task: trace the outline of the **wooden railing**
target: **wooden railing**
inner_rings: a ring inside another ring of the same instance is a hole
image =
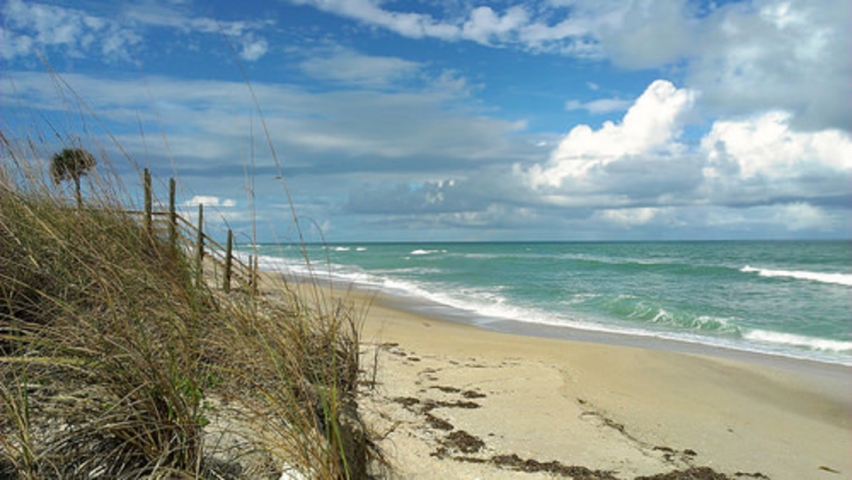
[[[248,265],[233,255],[233,232],[228,228],[226,244],[224,247],[204,232],[203,205],[199,204],[197,224],[193,224],[175,211],[176,181],[171,177],[169,184],[169,208],[166,212],[153,210],[153,197],[150,172],[144,169],[144,211],[127,211],[131,214],[141,215],[143,225],[149,235],[165,235],[172,248],[192,248],[196,278],[196,282],[204,282],[204,273],[205,257],[218,267],[222,268],[221,288],[226,292],[230,291],[235,284],[253,294],[257,293],[258,274],[256,257],[249,256]],[[165,224],[165,233],[160,225]]]

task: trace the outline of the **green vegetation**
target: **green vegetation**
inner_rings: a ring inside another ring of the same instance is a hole
[[[94,168],[96,164],[96,159],[92,154],[81,148],[66,148],[53,156],[50,171],[52,179],[57,185],[66,180],[73,180],[75,187],[75,197],[79,208],[82,206],[81,181],[81,177],[86,175],[88,171]]]
[[[94,166],[94,158],[70,149],[54,157],[48,173],[31,141],[14,142],[2,136],[0,167],[0,478],[278,478],[289,470],[292,478],[364,478],[367,472],[368,442],[354,403],[359,365],[357,316],[349,305],[332,300],[313,284],[290,288],[267,284],[258,295],[237,291],[224,293],[207,282],[196,283],[195,264],[188,257],[189,248],[174,247],[158,228],[149,233],[118,199],[125,196],[111,184],[91,182],[85,208],[75,208],[45,178],[75,180],[78,206],[82,204],[78,178]],[[208,262],[204,273],[211,275],[215,267]]]

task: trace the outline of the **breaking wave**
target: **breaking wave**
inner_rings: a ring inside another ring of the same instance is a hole
[[[852,286],[852,274],[803,271],[789,270],[775,270],[771,269],[757,268],[746,265],[746,266],[739,270],[744,273],[756,273],[760,276],[765,277],[776,277],[789,278],[841,285],[848,286]]]

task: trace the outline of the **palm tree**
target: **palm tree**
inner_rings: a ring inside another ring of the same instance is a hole
[[[52,158],[52,163],[50,169],[50,173],[53,180],[57,185],[63,181],[68,180],[73,180],[75,185],[75,191],[78,207],[82,207],[82,202],[80,178],[96,165],[96,159],[92,154],[81,148],[65,148],[59,153],[55,154]]]

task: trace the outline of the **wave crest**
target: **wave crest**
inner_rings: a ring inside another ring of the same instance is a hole
[[[431,250],[419,249],[415,249],[408,254],[418,256],[424,255],[428,255],[438,253],[447,253],[447,250]]]
[[[852,351],[852,342],[825,339],[780,332],[775,332],[756,329],[744,334],[743,337],[748,340],[764,343],[778,344],[790,346],[802,347],[814,350],[838,352],[847,352]]]
[[[756,273],[760,276],[765,277],[782,277],[826,283],[848,286],[852,286],[852,274],[803,271],[787,270],[775,270],[771,269],[757,268],[747,265],[739,270],[744,273]]]

